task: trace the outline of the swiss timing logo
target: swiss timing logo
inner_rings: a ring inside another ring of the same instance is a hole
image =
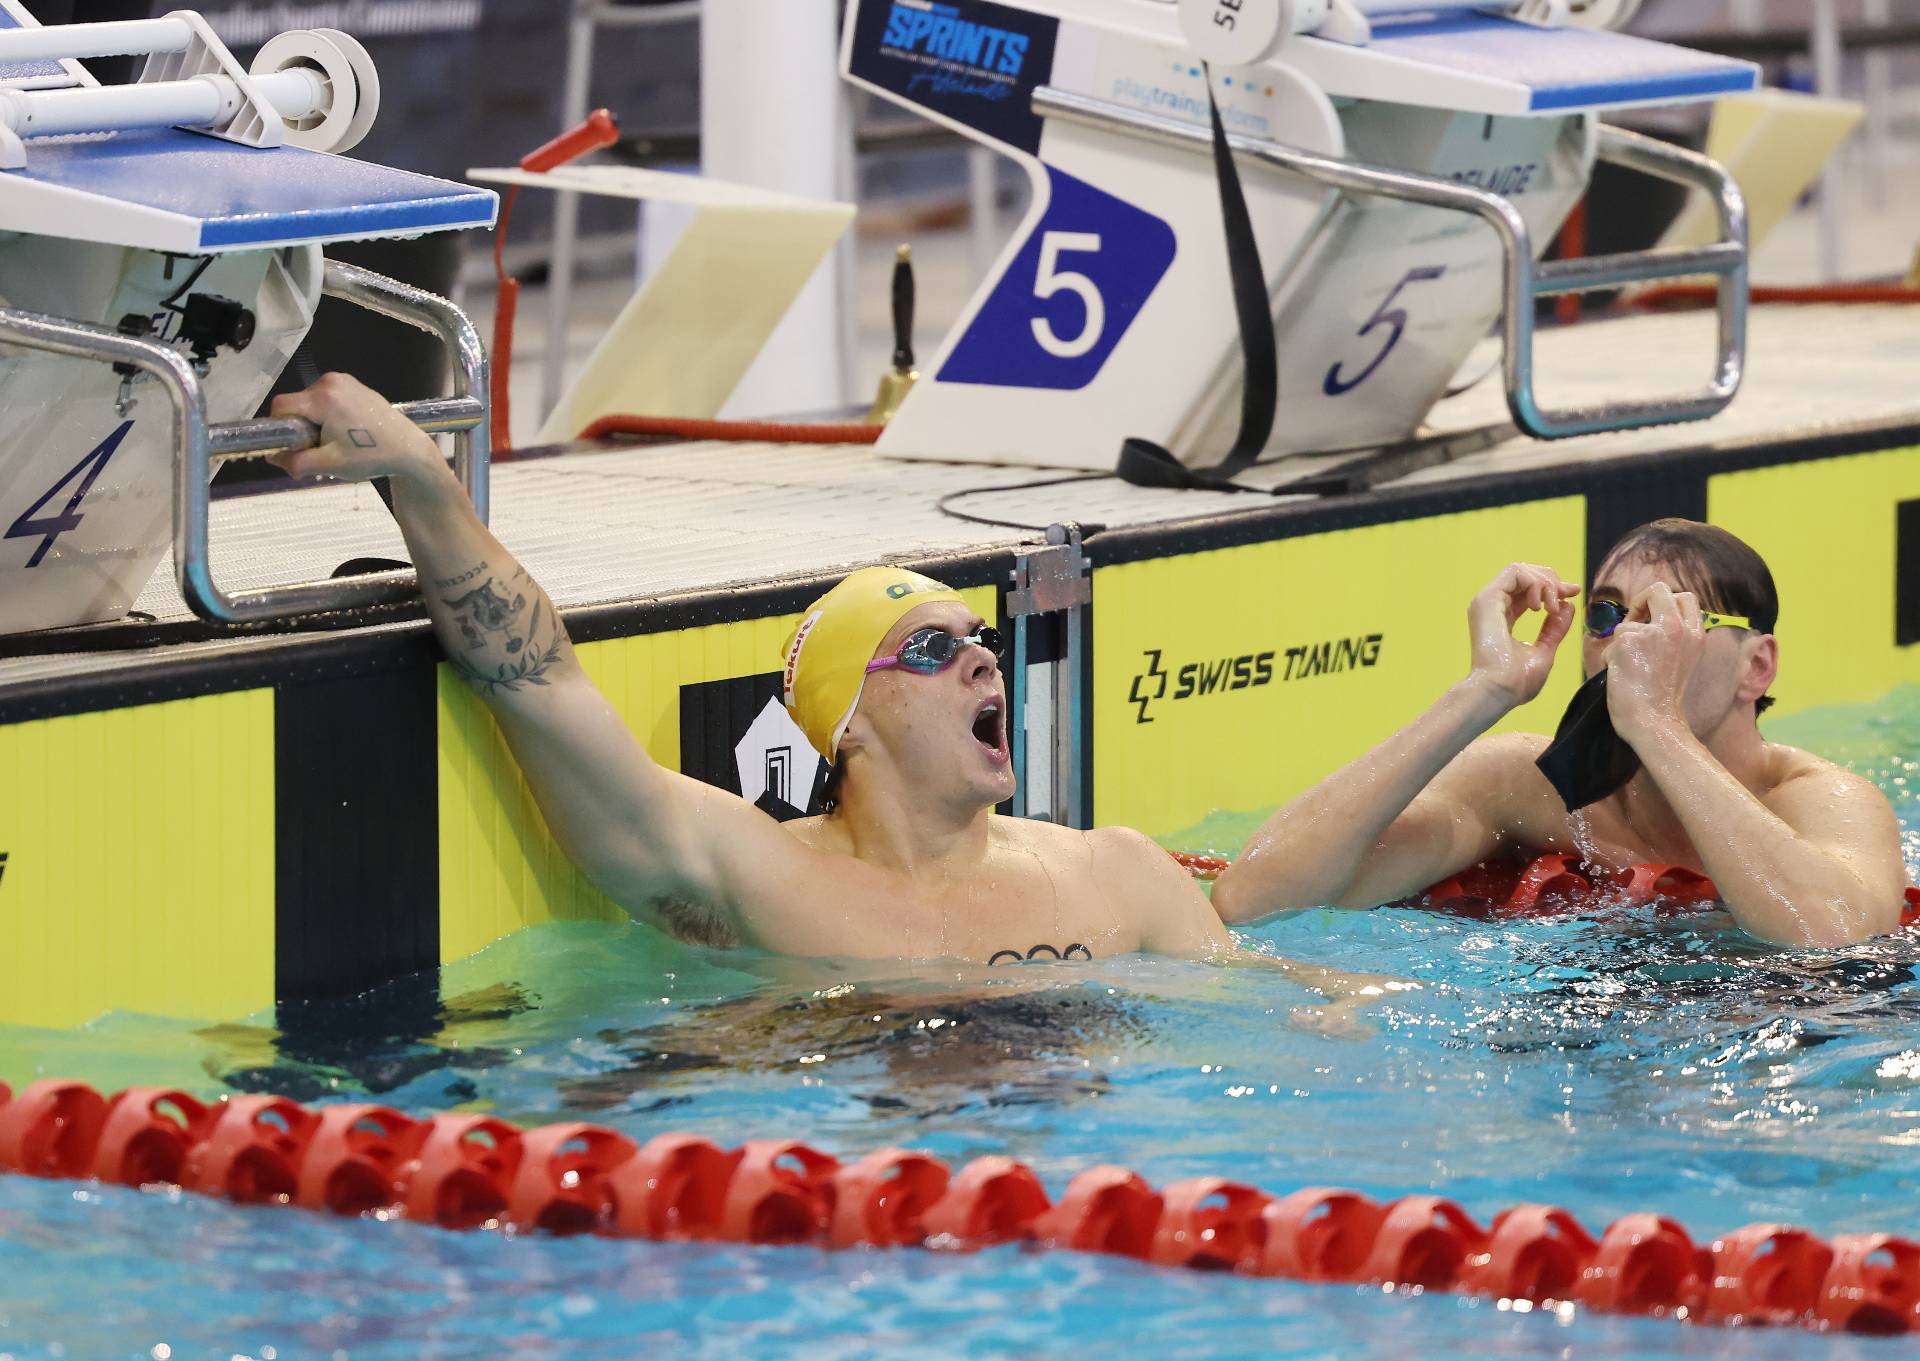
[[[1157,721],[1148,711],[1149,705],[1163,701],[1168,703],[1375,667],[1378,662],[1385,635],[1377,633],[1187,662],[1169,670],[1163,663],[1163,649],[1142,649],[1144,667],[1132,677],[1127,702],[1137,707],[1136,725]]]
[[[1135,723],[1142,724],[1154,721],[1147,713],[1147,706],[1151,701],[1164,698],[1167,686],[1168,674],[1161,665],[1162,651],[1158,648],[1143,652],[1148,661],[1147,669],[1133,677],[1127,702],[1137,705],[1138,715]],[[1143,693],[1143,685],[1152,683],[1154,687],[1151,694]]]

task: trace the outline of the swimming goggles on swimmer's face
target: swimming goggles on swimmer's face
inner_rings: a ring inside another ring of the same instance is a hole
[[[951,665],[964,647],[971,644],[986,648],[997,660],[1003,656],[1004,650],[1001,634],[995,627],[983,625],[972,634],[961,636],[937,627],[924,628],[908,635],[894,655],[873,660],[866,667],[867,673],[896,666],[924,675],[936,674]]]
[[[1589,600],[1586,606],[1586,632],[1593,638],[1609,638],[1620,624],[1626,621],[1631,612],[1629,606],[1618,599],[1600,597]],[[1749,630],[1753,628],[1749,618],[1703,611],[1701,616],[1703,631],[1721,627],[1735,627]]]

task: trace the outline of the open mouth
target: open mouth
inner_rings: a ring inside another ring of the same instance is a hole
[[[1006,753],[1006,739],[1003,707],[1000,700],[988,700],[977,712],[970,730],[975,740],[997,757],[1004,757]]]

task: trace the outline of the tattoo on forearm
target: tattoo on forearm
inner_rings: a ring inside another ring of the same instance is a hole
[[[503,589],[497,577],[489,577],[471,591],[442,597],[459,638],[460,650],[448,647],[455,665],[481,694],[512,692],[529,685],[548,685],[547,674],[561,662],[567,638],[554,609],[537,593],[519,589],[527,578],[523,570],[515,581]]]
[[[446,589],[461,585],[477,577],[488,569],[488,564],[483,561],[471,568],[452,577],[435,579],[434,585],[439,588]]]
[[[349,428],[348,435],[351,442],[355,447],[364,448],[378,448],[378,443],[371,431],[364,428]]]

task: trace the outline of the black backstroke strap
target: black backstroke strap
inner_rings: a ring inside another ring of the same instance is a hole
[[[1277,351],[1266,283],[1240,178],[1213,94],[1210,69],[1206,67],[1213,154],[1222,209],[1227,255],[1240,336],[1244,373],[1242,413],[1238,434],[1228,456],[1214,468],[1198,472],[1180,463],[1166,448],[1139,436],[1124,440],[1115,471],[1122,480],[1142,486],[1242,491],[1261,490],[1236,484],[1230,480],[1256,460],[1271,434],[1278,396]]]

